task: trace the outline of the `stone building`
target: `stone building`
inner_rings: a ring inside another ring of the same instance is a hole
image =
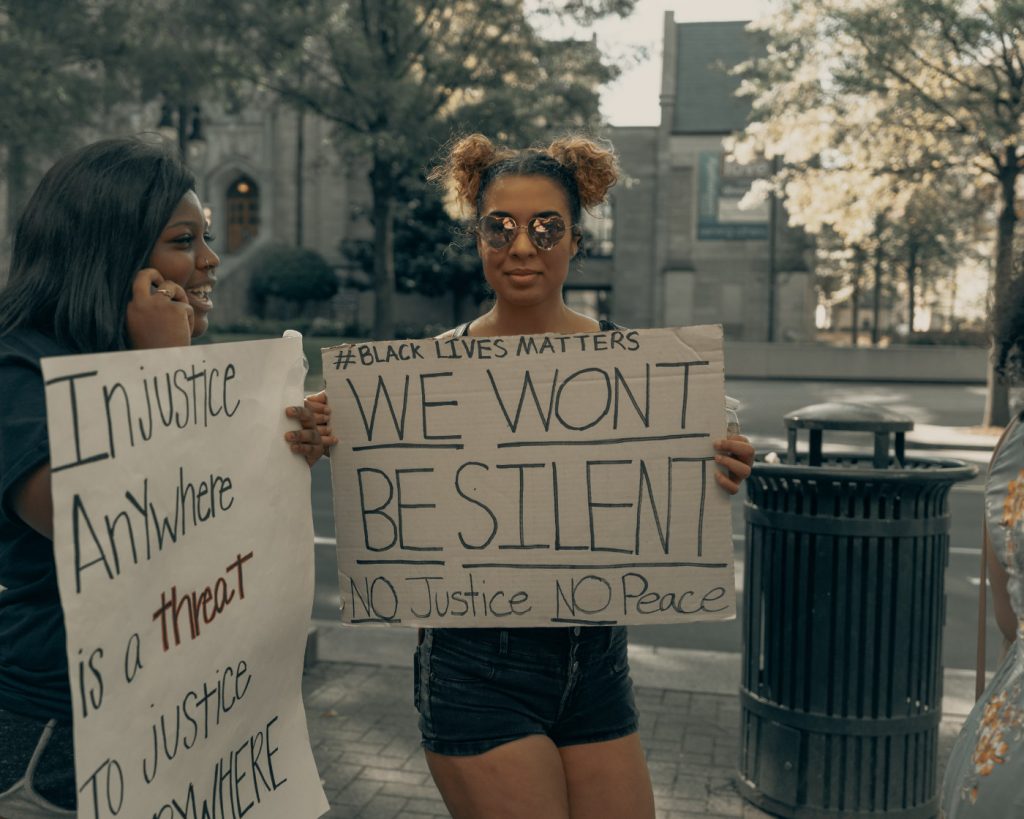
[[[744,126],[750,105],[734,96],[738,81],[723,70],[751,57],[760,46],[741,22],[677,24],[669,11],[665,17],[660,126],[608,128],[624,173],[607,206],[585,218],[587,257],[570,274],[565,296],[573,307],[635,327],[723,323],[728,337],[745,340],[813,338],[815,300],[804,234],[786,227],[782,205],[772,202],[752,211],[737,208],[753,179],[770,173],[769,166],[739,167],[724,160],[722,138]],[[300,243],[322,254],[348,285],[320,313],[337,325],[372,326],[373,304],[365,274],[348,269],[339,247],[344,239],[370,237],[366,214],[370,200],[365,166],[342,160],[332,141],[330,123],[270,99],[233,110],[212,103],[179,112],[189,120],[184,131],[204,139],[188,141],[188,160],[199,180],[199,195],[208,209],[222,264],[216,299],[216,326],[233,326],[249,317],[247,264],[270,242]],[[451,297],[435,299],[400,293],[395,300],[396,325],[407,328],[435,328],[451,323]],[[126,113],[108,126],[113,134],[153,130],[160,116],[159,105]],[[200,132],[192,120],[201,115]]]
[[[665,17],[660,126],[609,129],[618,152],[625,177],[614,190],[606,223],[590,218],[588,226],[606,237],[600,252],[587,259],[582,271],[570,280],[570,301],[605,306],[619,322],[633,326],[666,326],[722,322],[729,338],[755,341],[813,338],[815,297],[810,253],[803,232],[787,227],[783,206],[774,200],[750,211],[737,207],[754,179],[771,174],[770,164],[741,167],[725,160],[722,139],[744,126],[750,104],[734,95],[739,81],[724,70],[752,57],[760,46],[742,22],[676,23],[670,11]]]
[[[189,150],[189,163],[199,181],[199,195],[208,211],[217,251],[221,258],[217,298],[217,325],[226,326],[243,321],[249,316],[248,263],[270,243],[298,244],[322,254],[335,268],[344,269],[340,243],[358,229],[352,216],[366,197],[359,169],[342,162],[332,143],[329,123],[274,101],[246,106],[241,111],[226,111],[213,105],[202,106],[204,144],[200,150]],[[360,292],[343,289],[332,305],[324,305],[321,313],[356,323],[367,324],[367,318],[360,315]]]

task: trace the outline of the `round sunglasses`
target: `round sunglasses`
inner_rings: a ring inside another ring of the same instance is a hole
[[[525,230],[530,240],[538,250],[551,251],[566,234],[565,220],[559,215],[534,216],[525,225],[520,226],[513,217],[505,215],[485,215],[478,220],[478,234],[490,248],[497,250],[503,249],[511,245],[520,231]]]

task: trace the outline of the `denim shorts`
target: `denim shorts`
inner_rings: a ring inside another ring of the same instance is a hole
[[[481,754],[504,743],[535,734],[547,735],[558,747],[613,740],[636,732],[638,719],[628,665],[625,627],[514,628],[508,629],[427,629],[416,652],[414,666],[415,704],[419,713],[423,747],[434,753],[456,756]]]

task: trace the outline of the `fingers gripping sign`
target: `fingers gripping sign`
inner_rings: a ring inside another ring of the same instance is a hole
[[[716,450],[715,462],[726,471],[716,472],[715,476],[718,483],[721,487],[731,494],[738,493],[740,485],[751,473],[755,455],[755,450],[746,437],[741,435],[730,435],[713,443]]]
[[[183,287],[166,279],[155,268],[144,268],[137,273],[132,288],[132,297],[127,307],[125,323],[131,349],[151,349],[190,345],[195,315]]]
[[[306,396],[305,405],[313,414],[315,423],[322,439],[325,450],[324,454],[330,456],[329,448],[338,443],[338,437],[332,434],[331,421],[331,409],[328,404],[326,390],[321,390],[320,392]]]
[[[331,446],[339,441],[333,434],[330,424],[330,408],[326,401],[326,393],[322,392],[307,396],[303,406],[286,407],[287,416],[299,422],[301,429],[291,431],[285,434],[285,439],[290,445],[292,451],[303,456],[311,467]]]

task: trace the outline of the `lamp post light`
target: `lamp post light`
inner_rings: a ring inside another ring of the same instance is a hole
[[[164,139],[177,145],[181,159],[188,164],[199,163],[205,154],[206,146],[199,104],[192,105],[182,104],[175,106],[165,99],[161,109],[161,115],[157,130]]]

